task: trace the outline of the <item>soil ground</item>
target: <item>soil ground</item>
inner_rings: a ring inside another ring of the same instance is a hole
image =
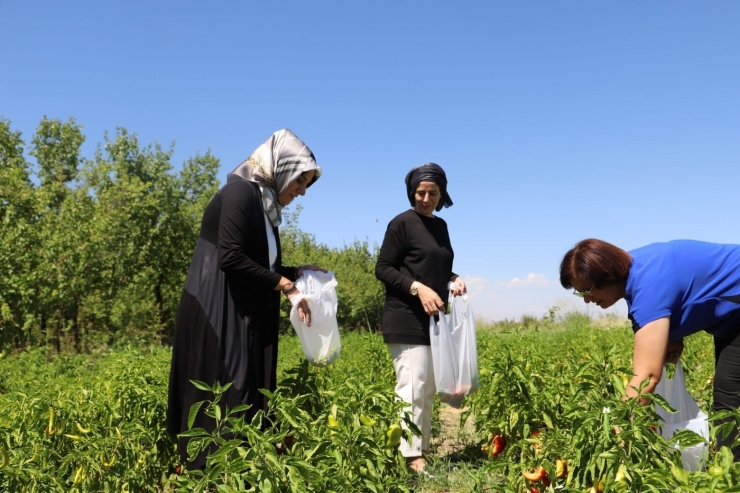
[[[440,431],[439,436],[432,437],[431,442],[431,448],[436,451],[435,455],[440,458],[450,456],[462,451],[465,447],[469,445],[474,431],[471,415],[462,428],[460,426],[460,417],[466,408],[456,409],[444,404],[442,404],[439,410],[439,417]]]

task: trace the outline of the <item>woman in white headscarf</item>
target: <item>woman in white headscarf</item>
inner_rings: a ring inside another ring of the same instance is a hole
[[[278,227],[281,221],[281,210],[309,188],[322,174],[310,149],[288,129],[276,132],[228,175],[227,182],[209,203],[203,215],[199,237],[189,269],[177,315],[169,387],[167,421],[169,433],[176,435],[187,430],[190,408],[194,403],[212,399],[212,395],[196,388],[190,381],[197,380],[210,384],[234,382],[222,397],[221,405],[231,409],[240,404],[250,404],[245,417],[250,422],[258,410],[267,410],[267,399],[258,389],[275,390],[278,340],[280,293],[284,293],[289,299],[299,293],[293,283],[303,269],[322,270],[315,266],[287,267],[282,265]],[[200,410],[192,426],[212,430],[216,424]],[[178,438],[178,450],[183,461],[187,461],[187,438]],[[304,299],[298,309],[300,317],[310,324],[310,314]],[[206,450],[188,465],[197,468],[205,464]]]

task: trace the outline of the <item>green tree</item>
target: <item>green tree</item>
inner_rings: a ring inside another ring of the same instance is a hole
[[[80,350],[82,342],[79,321],[81,300],[87,284],[83,273],[86,259],[82,248],[89,229],[90,218],[89,207],[91,200],[82,190],[76,189],[74,181],[83,162],[80,152],[81,146],[85,139],[80,126],[71,118],[65,121],[43,117],[32,139],[30,154],[36,158],[40,186],[34,189],[40,214],[35,224],[36,236],[39,242],[36,257],[37,266],[33,275],[36,279],[36,327],[32,326],[31,343],[43,338],[46,343],[61,351],[62,336],[68,336],[73,340],[74,348]]]
[[[131,135],[124,129],[119,129],[116,139],[106,142],[106,155],[97,153],[95,168],[91,170],[89,179],[98,200],[94,236],[107,254],[99,267],[106,277],[102,285],[108,291],[92,301],[100,315],[109,323],[113,334],[123,331],[127,336],[156,338],[168,340],[172,334],[177,306],[187,270],[197,238],[202,210],[218,188],[216,174],[220,162],[209,153],[188,160],[179,175],[170,174],[172,148],[164,152],[157,143],[141,148],[136,135]]]
[[[31,166],[23,156],[24,142],[7,120],[0,120],[0,256],[5,273],[0,282],[0,344],[18,346],[47,344],[58,351],[82,351],[97,345],[106,345],[125,339],[167,340],[171,336],[182,287],[197,236],[202,210],[218,188],[218,160],[209,153],[187,160],[179,174],[172,173],[172,148],[165,151],[156,143],[141,147],[137,136],[118,128],[114,139],[105,141],[90,161],[81,156],[80,148],[85,139],[77,122],[43,118],[33,138],[29,153],[37,159],[37,187],[34,183]]]
[[[13,131],[8,120],[0,119],[0,265],[3,273],[0,277],[0,345],[23,345],[27,340],[27,331],[32,324],[36,298],[34,294],[34,275],[37,265],[37,243],[35,224],[38,218],[35,190],[30,178],[31,174],[30,164],[24,159],[23,152],[24,143],[20,132]]]
[[[32,137],[29,153],[36,161],[35,169],[23,156],[24,142],[7,120],[0,120],[0,263],[5,271],[0,281],[0,345],[13,347],[46,345],[58,352],[69,351],[80,352],[125,341],[167,342],[171,341],[178,304],[206,205],[217,191],[219,162],[210,152],[188,159],[176,174],[171,163],[173,148],[164,149],[156,142],[143,146],[136,135],[118,127],[113,138],[106,137],[90,160],[81,155],[81,147],[85,140],[81,127],[72,117],[66,121],[44,117]],[[293,213],[286,211],[286,225],[281,231],[284,260],[287,265],[313,263],[328,268],[337,275],[339,304],[338,321],[343,330],[376,330],[380,324],[384,288],[373,276],[377,253],[365,242],[357,241],[338,249],[318,243],[313,235],[298,229],[299,208]],[[290,329],[287,317],[283,319],[283,330]],[[282,305],[285,316],[291,307]]]
[[[33,136],[30,154],[36,158],[38,169],[38,177],[41,183],[42,190],[48,192],[49,206],[58,206],[69,190],[67,184],[75,179],[82,160],[80,153],[80,148],[85,139],[80,126],[71,117],[65,124],[57,119],[49,119],[44,117],[37,128],[35,135]]]
[[[337,316],[338,324],[345,330],[366,330],[375,331],[379,329],[382,318],[382,308],[384,300],[384,286],[375,278],[374,271],[378,253],[376,249],[371,251],[368,242],[355,240],[352,244],[337,248],[332,248],[318,243],[312,234],[302,231],[298,226],[298,219],[302,209],[299,205],[294,212],[284,211],[285,226],[280,230],[283,261],[286,265],[314,264],[332,271],[337,277],[338,312]],[[289,303],[283,299],[283,330],[291,330],[287,318],[290,308]]]

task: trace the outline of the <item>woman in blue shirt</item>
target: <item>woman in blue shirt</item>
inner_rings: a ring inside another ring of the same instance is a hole
[[[740,245],[718,244],[687,240],[651,244],[628,252],[601,240],[586,238],[565,254],[560,267],[560,281],[564,288],[573,288],[575,295],[606,309],[622,298],[626,300],[635,335],[633,363],[634,373],[627,392],[631,396],[636,396],[635,388],[644,380],[650,380],[644,392],[652,392],[659,381],[666,361],[677,361],[683,350],[683,337],[703,330],[713,335],[715,344],[715,372],[713,398],[713,410],[740,408]],[[720,441],[719,445],[732,445],[737,432]],[[736,461],[740,461],[740,447],[733,450]]]

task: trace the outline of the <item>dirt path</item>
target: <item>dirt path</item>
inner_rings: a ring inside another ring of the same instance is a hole
[[[466,447],[471,445],[475,439],[474,434],[473,417],[469,416],[461,430],[460,423],[461,415],[467,408],[457,409],[453,408],[443,403],[439,410],[439,417],[440,431],[439,436],[431,438],[431,448],[435,451],[435,455],[439,457],[447,457],[463,451]]]
[[[474,434],[473,418],[471,415],[461,428],[460,423],[461,415],[467,409],[456,409],[442,403],[439,409],[439,430],[436,436],[431,437],[430,446],[431,470],[434,477],[420,483],[415,490],[419,493],[454,493],[471,490],[471,479],[465,467],[458,468],[457,463],[461,461],[468,461],[465,455],[470,452],[470,447],[478,447],[476,438]]]

